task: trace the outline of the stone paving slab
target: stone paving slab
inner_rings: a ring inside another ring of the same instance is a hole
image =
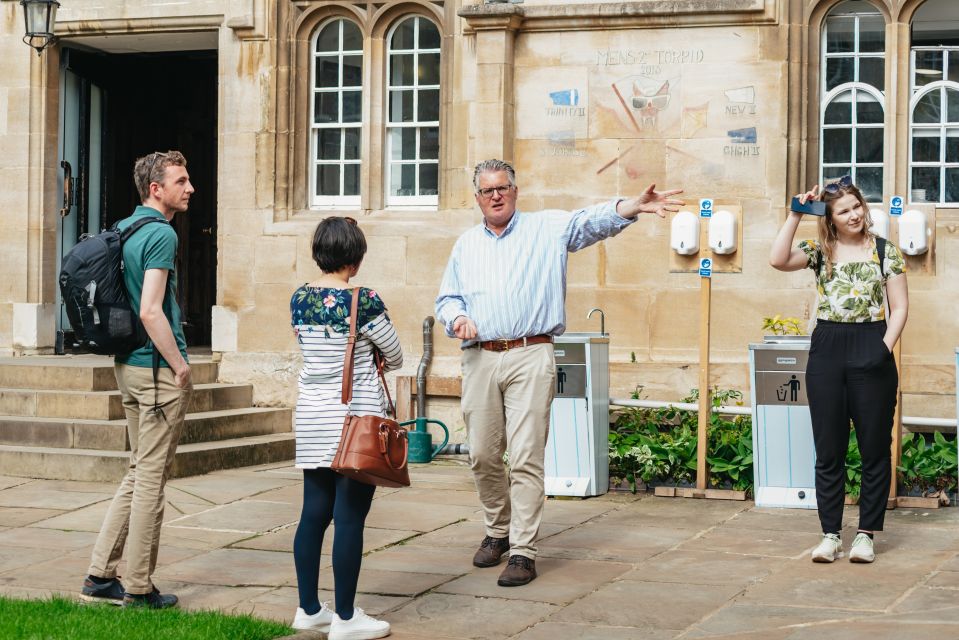
[[[441,548],[433,549],[421,546],[399,545],[368,555],[363,561],[363,569],[374,569],[405,572],[443,574],[459,576],[474,570],[472,563],[472,553],[465,553],[459,549]]]
[[[627,562],[638,562],[665,551],[686,540],[692,535],[691,531],[657,527],[623,526],[608,525],[602,522],[591,522],[563,532],[542,541],[539,546],[539,554],[544,556]]]
[[[77,509],[91,504],[112,498],[113,492],[62,491],[52,489],[46,485],[49,481],[35,481],[0,491],[0,507],[24,507],[65,510]]]
[[[242,498],[247,498],[274,489],[294,484],[295,480],[283,478],[269,477],[259,474],[245,474],[238,476],[243,478],[242,482],[237,481],[237,475],[219,472],[204,475],[178,479],[170,481],[168,485],[189,494],[217,504],[226,504]]]
[[[720,553],[690,548],[683,544],[681,548],[664,552],[651,558],[622,577],[625,580],[642,580],[658,582],[672,582],[689,584],[720,585],[738,585],[744,587],[782,569],[787,561],[781,559],[725,553]]]
[[[455,505],[432,505],[424,503],[415,503],[396,500],[379,499],[374,501],[366,522],[371,527],[389,529],[414,530],[420,532],[428,532],[467,518],[477,512],[474,508]]]
[[[398,632],[414,632],[426,637],[491,640],[511,637],[542,620],[558,609],[555,605],[509,599],[485,598],[476,598],[468,596],[431,593],[404,606],[387,618]]]
[[[290,584],[295,584],[295,574],[292,554],[286,553],[244,549],[218,549],[159,568],[156,573],[157,578],[176,581],[212,585],[239,586],[272,586]]]
[[[775,531],[760,529],[735,529],[718,526],[699,537],[684,542],[681,548],[692,550],[705,550],[717,552],[769,557],[794,558],[808,552],[820,542],[820,535],[801,532]]]
[[[64,512],[59,510],[51,517],[33,522],[31,527],[79,531],[98,533],[111,503],[111,500],[106,500],[72,511]],[[209,505],[185,505],[181,503],[179,507],[169,503],[165,507],[163,522],[169,523],[189,514],[183,512],[181,508],[197,510],[198,509],[204,510],[210,508]]]
[[[296,587],[278,587],[234,605],[234,610],[287,623],[291,621],[298,605],[298,593]],[[410,601],[410,598],[369,594],[359,594],[356,599],[355,604],[361,608],[368,614],[374,616],[380,616],[387,612],[397,609]],[[334,596],[332,591],[320,590],[318,595],[321,602],[329,602],[333,608]]]
[[[485,527],[481,519],[457,522],[428,533],[419,535],[405,543],[412,546],[453,547],[469,550],[468,552],[471,557],[485,537]],[[543,523],[540,528],[540,545],[544,544],[546,539],[558,533],[570,529],[572,525],[561,525],[549,523]]]
[[[69,511],[60,509],[44,509],[28,507],[0,507],[0,525],[7,527],[20,527],[25,526],[65,513],[69,513]]]
[[[858,618],[862,617],[863,611],[796,606],[771,606],[734,603],[723,608],[699,623],[695,624],[692,630],[687,632],[686,638],[702,638],[766,630],[770,631],[788,626]]]
[[[365,567],[361,570],[357,588],[359,593],[398,596],[417,596],[425,593],[450,580],[452,576],[448,574],[417,572],[407,572],[370,569]],[[319,589],[333,591],[333,572],[321,570],[319,578]],[[296,584],[294,579],[290,584]]]
[[[876,622],[860,620],[852,622],[845,622],[797,629],[787,636],[788,640],[822,640],[825,636],[832,640],[957,640],[956,627],[952,625],[941,625],[918,622],[914,623],[903,622],[895,623],[890,621]]]
[[[230,546],[236,548],[244,548],[292,552],[296,528],[295,524],[279,530],[240,541]],[[366,527],[364,532],[363,552],[368,553],[374,550],[389,546],[418,535],[418,532],[402,530],[382,529]],[[331,554],[335,530],[335,526],[331,526],[324,535],[323,548],[323,554]]]
[[[253,533],[264,533],[295,522],[299,519],[299,508],[288,503],[274,502],[265,502],[254,499],[242,499],[235,502],[205,510],[193,515],[184,515],[169,523],[174,526],[224,531],[247,531]]]
[[[641,629],[630,627],[615,627],[568,623],[542,622],[514,636],[515,640],[671,640],[676,634],[672,631]]]
[[[28,483],[33,481],[27,478],[17,477],[0,475],[0,491],[19,485]]]
[[[66,531],[28,527],[22,527],[0,532],[0,547],[23,547],[39,549],[55,549],[61,552],[91,546],[96,542],[96,533],[76,531]]]

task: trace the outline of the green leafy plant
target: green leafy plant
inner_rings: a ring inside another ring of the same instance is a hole
[[[783,317],[779,314],[772,317],[764,317],[762,329],[765,331],[770,331],[774,335],[806,335],[802,327],[802,320],[794,317]]]
[[[857,501],[860,494],[862,475],[862,460],[855,431],[851,429],[847,448],[846,461],[845,494]]]
[[[957,460],[956,442],[947,440],[941,433],[935,432],[929,442],[922,434],[907,433],[902,437],[902,453],[897,475],[899,484],[907,491],[917,489],[924,495],[935,494],[941,491],[951,492],[956,490],[957,484],[956,472]]]

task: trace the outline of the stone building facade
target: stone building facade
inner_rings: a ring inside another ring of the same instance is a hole
[[[617,195],[633,195],[649,184],[683,188],[690,204],[707,197],[742,209],[742,238],[734,273],[715,273],[712,284],[711,355],[714,385],[748,390],[747,343],[761,340],[763,317],[778,314],[808,319],[815,302],[809,273],[776,273],[767,264],[768,247],[785,216],[788,196],[824,179],[852,172],[882,210],[897,193],[930,220],[929,252],[909,258],[910,320],[902,340],[904,413],[947,418],[955,414],[953,363],[959,295],[959,7],[951,0],[547,0],[486,4],[465,0],[60,0],[56,44],[39,56],[22,44],[23,13],[17,0],[0,0],[0,350],[12,354],[54,351],[61,323],[56,281],[59,256],[80,235],[126,215],[134,202],[128,174],[134,157],[157,148],[184,148],[198,192],[193,210],[176,223],[183,249],[179,275],[193,345],[208,345],[221,359],[221,379],[255,382],[259,403],[292,403],[298,362],[287,314],[290,292],[317,273],[310,256],[310,235],[319,218],[332,213],[357,217],[369,240],[369,252],[358,280],[380,291],[401,334],[412,373],[422,352],[421,337],[453,241],[481,218],[472,195],[471,167],[486,157],[506,158],[517,167],[520,209],[577,208]],[[676,400],[697,384],[700,278],[677,270],[669,246],[669,221],[643,219],[622,235],[571,256],[567,305],[568,331],[597,330],[586,311],[602,307],[611,341],[613,396],[625,396],[639,384],[650,399]],[[437,329],[434,374],[458,375],[458,346]],[[436,401],[433,414],[458,425],[454,401]]]

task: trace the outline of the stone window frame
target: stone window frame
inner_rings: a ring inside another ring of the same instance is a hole
[[[291,20],[287,104],[280,103],[279,108],[289,110],[289,132],[277,129],[277,146],[278,162],[275,196],[274,222],[297,218],[315,219],[336,212],[382,214],[404,220],[424,216],[433,219],[451,197],[447,188],[450,152],[444,143],[448,129],[447,107],[450,93],[452,34],[449,29],[449,10],[427,0],[407,0],[397,3],[373,6],[376,10],[366,11],[363,6],[349,3],[326,3],[307,7]],[[432,206],[389,207],[385,180],[388,161],[386,154],[386,38],[394,25],[411,16],[429,19],[440,31],[441,45],[439,191],[438,202]],[[312,92],[312,41],[320,26],[336,18],[349,19],[359,27],[363,38],[363,93],[361,149],[360,207],[334,207],[313,205],[311,195],[311,168],[312,129],[310,124]]]
[[[959,194],[951,200],[944,199],[947,181],[945,177],[947,171],[959,172],[959,160],[950,162],[946,159],[947,147],[946,140],[950,131],[959,134],[959,119],[949,120],[949,110],[946,104],[950,90],[959,99],[959,82],[947,80],[933,82],[922,85],[916,85],[916,71],[915,52],[922,50],[934,50],[958,55],[944,56],[945,62],[943,69],[945,78],[954,57],[959,61],[959,47],[910,47],[910,84],[909,121],[910,128],[908,189],[909,203],[914,202],[913,183],[915,169],[937,169],[939,173],[939,197],[935,200],[924,200],[940,206],[959,205]],[[915,161],[913,156],[915,151],[915,135],[917,131],[936,131],[940,142],[939,161]],[[915,123],[915,114],[921,98],[938,91],[940,95],[941,116],[938,123]]]

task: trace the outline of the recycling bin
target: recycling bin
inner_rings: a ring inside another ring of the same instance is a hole
[[[806,391],[805,373],[810,342],[808,336],[774,336],[765,338],[763,343],[749,345],[751,389],[755,504],[759,506],[816,509],[815,483],[815,450]]]
[[[609,427],[609,340],[606,335],[593,333],[571,333],[555,338],[554,351],[556,363],[556,389],[550,412],[550,426],[545,455],[545,492],[551,496],[576,496],[583,497],[601,495],[608,491],[609,479],[608,447]]]

